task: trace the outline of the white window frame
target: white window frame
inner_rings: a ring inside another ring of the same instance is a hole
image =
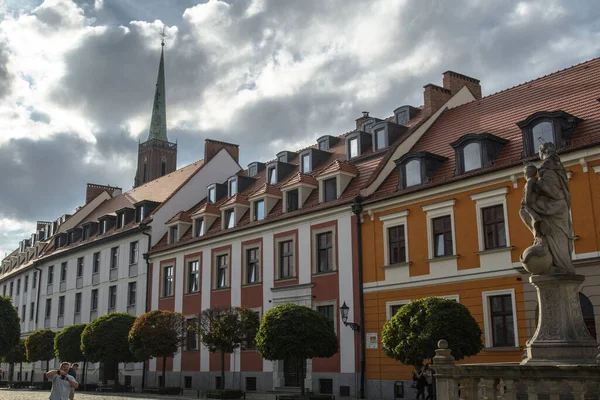
[[[228,179],[227,184],[228,197],[230,197],[238,193],[238,181],[237,177],[233,177]],[[235,193],[231,193],[231,182],[235,182],[236,188]]]
[[[262,253],[263,249],[262,242],[254,242],[256,243],[244,244],[242,246],[242,285],[257,285],[262,283],[262,261],[264,258]],[[256,282],[249,283],[247,277],[248,279],[248,260],[247,251],[252,249],[258,249],[258,265],[257,278]]]
[[[389,234],[388,229],[394,227],[404,225],[405,249],[405,263],[400,264],[405,264],[410,262],[409,255],[408,236],[407,221],[407,217],[409,214],[409,210],[400,211],[400,212],[379,216],[379,220],[383,222],[384,246],[384,266],[390,266],[389,253]]]
[[[213,205],[216,201],[216,185],[214,184],[210,184],[212,185],[207,186],[207,190],[206,201],[208,203],[213,203]],[[211,201],[210,195],[212,190],[214,194],[214,201]]]
[[[340,318],[338,310],[338,304],[337,300],[333,300],[317,301],[313,302],[313,310],[317,311],[317,307],[320,306],[333,306],[333,311],[334,331],[337,336],[339,324],[339,318]]]
[[[426,212],[428,252],[429,257],[429,261],[434,261],[437,259],[443,259],[447,257],[457,256],[456,245],[456,234],[454,213],[455,199],[452,199],[423,206],[422,209]],[[434,244],[432,220],[439,217],[447,216],[451,217],[453,248],[453,254],[436,257],[434,255]]]
[[[409,300],[402,300],[392,301],[386,302],[386,320],[390,320],[392,316],[391,314],[391,310],[392,306],[401,305],[405,305],[409,303],[410,301],[415,300],[419,300],[417,299],[411,299]],[[457,301],[455,302],[460,303],[460,298],[459,294],[451,294],[453,295],[431,296],[426,296],[429,297],[436,297]]]
[[[479,251],[483,251],[496,250],[494,249],[485,249],[485,242],[483,224],[482,209],[492,206],[501,205],[503,206],[506,241],[506,246],[507,248],[511,247],[508,220],[506,195],[508,191],[508,187],[502,187],[500,188],[471,195],[471,199],[475,201],[478,238]]]
[[[213,254],[213,264],[214,276],[212,284],[212,290],[222,290],[231,289],[231,280],[230,282],[232,264],[231,253],[230,249],[225,249],[227,250],[220,251]],[[225,286],[221,287],[218,286],[219,270],[218,257],[223,255],[227,255],[227,267],[225,273]]]
[[[514,349],[520,347],[518,335],[517,314],[515,290],[513,288],[509,289],[482,292],[482,296],[484,321],[485,348],[512,348],[514,347],[493,347],[493,336],[491,322],[491,312],[489,302],[489,297],[501,295],[511,295],[513,315],[514,339],[515,342]]]
[[[312,230],[311,234],[312,236],[312,259],[313,263],[312,274],[327,274],[335,272],[338,270],[337,250],[338,250],[337,233],[337,228],[334,224],[326,227],[319,229]],[[332,267],[331,271],[323,272],[318,272],[318,235],[329,232],[333,233],[332,234]]]

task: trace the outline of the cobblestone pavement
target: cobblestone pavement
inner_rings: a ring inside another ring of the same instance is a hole
[[[0,390],[0,400],[48,400],[50,392],[33,391],[23,390]],[[156,399],[159,397],[148,397],[134,396],[136,397],[121,395],[89,394],[77,393],[75,397],[76,400],[125,400]],[[171,397],[165,395],[164,399],[170,399]]]

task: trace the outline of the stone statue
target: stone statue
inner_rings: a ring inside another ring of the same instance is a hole
[[[524,171],[526,182],[520,212],[521,219],[532,233],[534,237],[533,245],[527,248],[521,256],[521,261],[525,269],[529,272],[536,275],[557,274],[575,274],[575,270],[572,264],[571,256],[573,249],[573,234],[570,213],[570,196],[567,175],[554,146],[550,141],[540,145],[540,157],[542,161],[539,170],[532,164],[526,165]]]

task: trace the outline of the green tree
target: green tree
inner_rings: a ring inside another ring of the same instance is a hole
[[[87,324],[81,336],[81,349],[88,362],[101,362],[115,365],[115,380],[118,384],[118,363],[122,362],[125,363],[138,361],[130,351],[128,339],[129,332],[135,321],[135,317],[129,314],[119,312],[115,312],[100,317]]]
[[[85,385],[85,379],[87,363],[86,358],[81,349],[81,336],[87,324],[76,324],[64,328],[56,334],[54,341],[54,351],[55,355],[59,360],[68,362],[83,361],[83,379],[80,384]]]
[[[18,344],[20,337],[20,319],[17,310],[14,308],[10,297],[0,296],[0,357],[4,356]]]
[[[180,313],[171,311],[159,310],[155,310],[144,314],[137,318],[130,331],[128,337],[130,349],[137,359],[144,360],[152,358],[162,358],[163,363],[162,368],[162,373],[163,379],[160,386],[165,387],[166,361],[167,357],[173,357],[183,343],[185,320],[184,316]]]
[[[22,376],[22,363],[27,361],[25,346],[25,340],[21,339],[3,358],[4,362],[9,364],[9,381],[12,382],[14,377],[14,365],[18,363],[20,366],[21,378]]]
[[[25,340],[25,345],[27,358],[30,362],[41,361],[46,361],[46,370],[49,370],[49,361],[54,358],[54,341],[55,333],[49,329],[42,329],[32,332]],[[44,380],[46,380],[45,373],[44,375]]]
[[[284,360],[284,362],[295,362],[302,382],[301,390],[303,396],[305,391],[304,384],[306,363],[306,359],[331,357],[338,352],[338,340],[334,329],[323,315],[310,308],[290,303],[286,303],[275,307],[268,311],[264,316],[256,337],[256,345],[261,356],[268,360]]]
[[[383,351],[387,355],[405,364],[420,368],[424,360],[433,358],[438,341],[444,338],[448,343],[453,355],[457,361],[476,354],[484,347],[481,340],[482,332],[478,324],[465,306],[455,301],[436,297],[430,297],[422,299],[415,300],[403,306],[384,326],[382,334]]]
[[[221,358],[221,389],[225,389],[225,354],[233,352],[247,342],[249,338],[257,331],[259,323],[259,318],[257,313],[249,309],[241,307],[214,307],[206,310],[199,314],[195,322],[195,326],[190,326],[189,329],[197,332],[200,336],[201,342],[208,348],[210,352],[220,352]]]

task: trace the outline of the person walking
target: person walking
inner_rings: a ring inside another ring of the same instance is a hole
[[[426,382],[427,392],[427,396],[424,400],[433,400],[434,398],[434,394],[433,379],[434,377],[433,370],[431,369],[429,364],[426,364],[424,370],[422,374],[424,377]]]
[[[79,366],[77,363],[73,363],[71,366],[71,367],[68,372],[69,376],[70,374],[77,382],[77,373]],[[69,398],[70,400],[74,400],[74,394],[75,388],[71,386]]]
[[[416,386],[417,392],[416,399],[424,399],[425,397],[425,387],[427,386],[427,382],[422,370],[420,369],[417,371],[415,371],[414,376],[416,379]]]
[[[45,375],[52,383],[52,389],[50,395],[49,400],[68,400],[71,392],[71,387],[77,389],[78,384],[74,377],[68,374],[69,368],[69,362],[62,362],[59,370],[54,370],[48,371]]]

